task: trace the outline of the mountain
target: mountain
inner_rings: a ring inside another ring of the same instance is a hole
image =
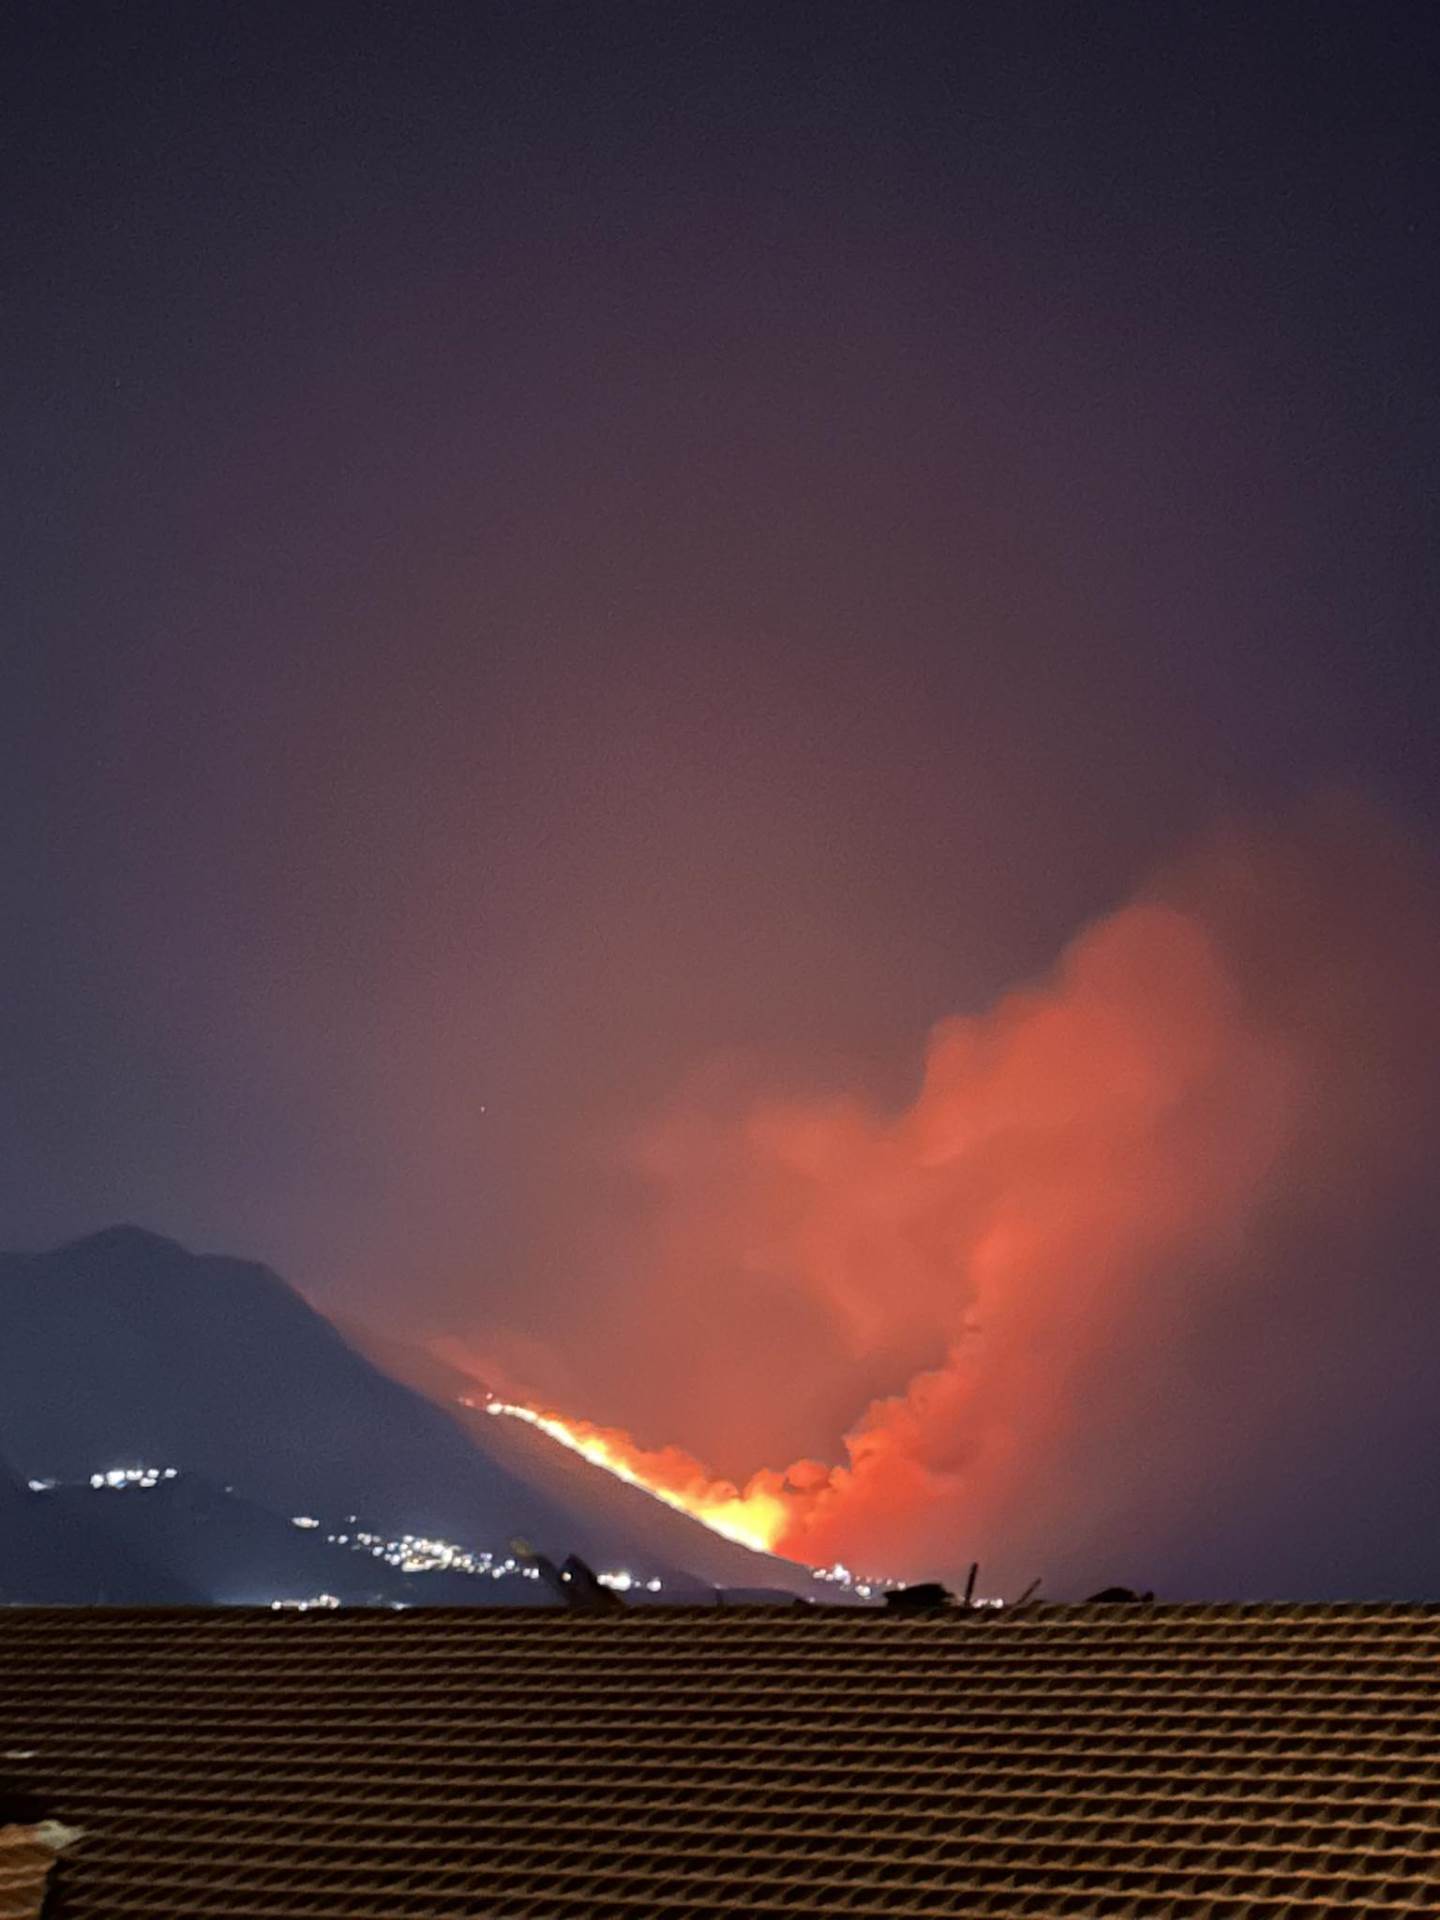
[[[192,1254],[173,1241],[134,1227],[117,1227],[46,1253],[0,1255],[0,1445],[20,1477],[62,1483],[36,1499],[65,1524],[88,1527],[101,1512],[138,1525],[142,1511],[122,1503],[153,1500],[160,1487],[100,1492],[113,1507],[78,1506],[63,1486],[88,1488],[91,1475],[132,1467],[174,1468],[194,1485],[204,1481],[288,1526],[295,1516],[316,1517],[328,1532],[358,1525],[385,1537],[423,1535],[502,1553],[517,1534],[558,1558],[575,1551],[594,1565],[661,1580],[672,1595],[701,1597],[709,1585],[815,1591],[804,1568],[743,1549],[514,1423],[429,1399],[360,1352],[274,1272],[253,1262]]]
[[[0,1462],[0,1605],[31,1604],[181,1605],[202,1603],[208,1595],[158,1558],[147,1556],[141,1546],[115,1537],[104,1526],[97,1512],[63,1510],[47,1504],[47,1496],[33,1492]]]

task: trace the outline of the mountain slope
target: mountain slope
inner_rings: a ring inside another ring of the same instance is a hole
[[[355,1542],[353,1532],[342,1545],[320,1527],[303,1527],[195,1476],[182,1473],[147,1487],[60,1486],[32,1496],[33,1532],[83,1532],[112,1555],[151,1570],[151,1590],[215,1604],[261,1605],[315,1600],[326,1595],[345,1605],[522,1605],[550,1603],[549,1590],[516,1574],[498,1579],[459,1571],[408,1573]],[[64,1581],[51,1581],[49,1598],[83,1599],[86,1592],[71,1579],[67,1593]],[[21,1586],[22,1556],[12,1555],[13,1586]]]
[[[115,1538],[92,1512],[56,1509],[49,1496],[31,1491],[0,1462],[0,1605],[34,1604],[43,1605],[92,1604],[127,1606],[200,1604],[207,1597],[203,1589],[136,1543]]]
[[[750,1588],[780,1587],[813,1595],[819,1591],[801,1568],[778,1557],[741,1549],[683,1513],[600,1468],[530,1424],[484,1411],[485,1385],[480,1380],[420,1350],[346,1322],[347,1337],[387,1371],[446,1408],[485,1453],[533,1490],[542,1502],[585,1511],[595,1526],[607,1527],[619,1534],[641,1534],[655,1550],[710,1586],[737,1584]]]
[[[510,1424],[467,1415],[471,1428],[371,1362],[271,1270],[250,1262],[192,1255],[171,1240],[122,1226],[43,1254],[0,1256],[0,1442],[19,1474],[73,1483],[118,1466],[169,1466],[203,1477],[283,1517],[304,1513],[343,1525],[349,1515],[384,1535],[425,1534],[493,1550],[519,1533],[555,1556],[575,1551],[602,1567],[624,1568],[683,1590],[687,1573],[716,1584],[810,1586],[803,1570],[735,1546],[577,1459],[557,1469],[484,1429]]]

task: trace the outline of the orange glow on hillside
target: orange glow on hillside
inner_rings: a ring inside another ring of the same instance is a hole
[[[1075,936],[1051,970],[985,1008],[937,1022],[909,1102],[883,1106],[856,1093],[770,1094],[744,1074],[701,1074],[622,1146],[626,1204],[576,1249],[596,1270],[575,1335],[593,1340],[587,1355],[510,1339],[466,1369],[514,1398],[490,1404],[736,1542],[810,1566],[881,1565],[917,1580],[979,1560],[1017,1590],[1034,1577],[1036,1557],[1077,1570],[1144,1516],[1248,1489],[1274,1400],[1277,1435],[1299,1434],[1301,1405],[1328,1406],[1340,1350],[1305,1345],[1312,1253],[1424,1177],[1423,1143],[1432,1138],[1440,1012],[1432,986],[1440,929],[1432,872],[1369,815],[1340,804],[1268,833],[1227,833]],[[544,1410],[585,1393],[641,1434],[682,1433],[695,1452],[638,1445],[626,1433]],[[1319,1291],[1317,1326],[1365,1325],[1365,1299]],[[733,1484],[707,1469],[705,1459],[772,1465]],[[1232,1326],[1237,1347],[1224,1351],[1228,1400],[1208,1380]],[[1313,1386],[1286,1371],[1292,1346],[1314,1370]],[[1347,1266],[1327,1286],[1360,1285]]]
[[[727,1539],[759,1552],[773,1552],[791,1524],[787,1503],[780,1491],[766,1483],[776,1476],[758,1474],[743,1493],[730,1482],[712,1479],[698,1461],[676,1447],[655,1451],[639,1448],[626,1434],[517,1404],[493,1399],[487,1402],[487,1412],[522,1420],[617,1477],[698,1520]]]

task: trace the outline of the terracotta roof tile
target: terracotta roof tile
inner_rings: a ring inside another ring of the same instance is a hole
[[[1109,1606],[906,1617],[847,1609],[332,1613],[0,1611],[0,1773],[85,1835],[59,1870],[64,1920],[709,1920],[717,1919],[1000,1920],[1001,1916],[1215,1920],[1220,1916],[1440,1915],[1440,1608]]]

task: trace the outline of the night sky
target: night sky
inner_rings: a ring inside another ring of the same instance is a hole
[[[340,5],[15,5],[0,50],[4,241],[0,709],[0,1245],[37,1248],[121,1219],[273,1264],[328,1310],[461,1354],[569,1410],[689,1447],[726,1474],[837,1460],[871,1398],[899,1394],[927,1434],[887,1512],[820,1541],[934,1567],[979,1535],[1008,1568],[1004,1513],[1034,1495],[1022,1571],[1076,1508],[1061,1458],[1097,1495],[1062,1552],[1115,1534],[1118,1577],[1235,1589],[1258,1562],[1311,1591],[1353,1577],[1344,1542],[1435,1596],[1433,1458],[1439,1209],[1425,1194],[1439,1029],[1436,500],[1440,466],[1435,23],[1411,5],[368,4]],[[1011,1143],[927,1195],[947,1101]],[[1007,1352],[972,1392],[952,1375],[961,1325],[988,1285]],[[1180,1539],[1200,1486],[1229,1517],[1206,1553]],[[961,1018],[979,1035],[953,1074],[931,1029]],[[1233,1500],[1194,1464],[1232,1439]],[[1107,1205],[1055,1231],[1057,1193]],[[938,1369],[945,1409],[915,1408],[915,1377]]]

